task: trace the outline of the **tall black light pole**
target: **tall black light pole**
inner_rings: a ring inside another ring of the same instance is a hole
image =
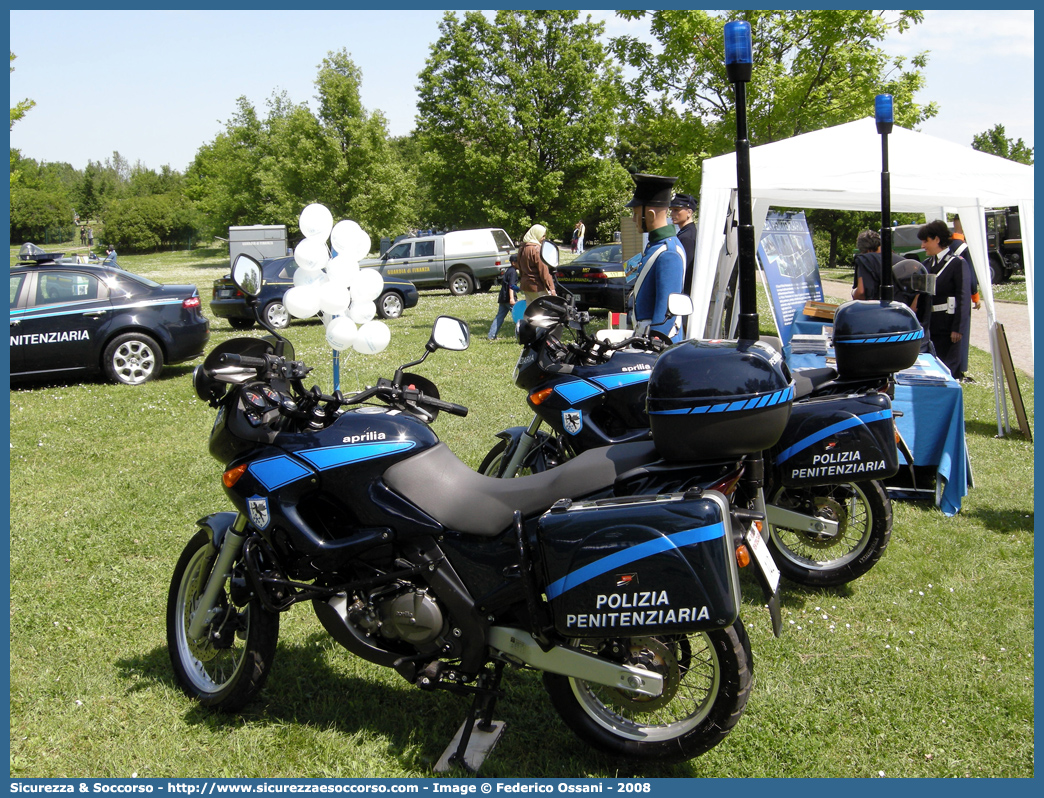
[[[881,274],[880,297],[882,302],[889,303],[893,300],[894,294],[893,280],[891,264],[892,256],[890,200],[890,177],[888,159],[888,135],[892,129],[894,120],[892,95],[882,94],[875,97],[875,121],[882,140],[881,207],[882,220],[881,225]]]
[[[746,113],[745,85],[752,77],[752,44],[750,23],[744,21],[732,21],[724,25],[725,62],[728,79],[734,84],[736,103],[736,153],[739,225],[738,233],[739,261],[740,312],[738,334],[740,339],[755,340],[759,337],[759,321],[757,311],[755,247],[752,211],[749,146]]]

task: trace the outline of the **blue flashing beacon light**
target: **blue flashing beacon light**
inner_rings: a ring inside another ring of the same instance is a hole
[[[875,97],[875,116],[878,132],[882,134],[886,134],[890,133],[894,122],[893,101],[892,95],[886,94],[880,94]]]
[[[724,27],[725,62],[729,79],[732,83],[747,82],[751,79],[753,62],[751,28],[749,22],[741,20],[727,22]]]

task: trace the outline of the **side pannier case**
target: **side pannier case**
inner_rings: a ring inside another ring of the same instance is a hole
[[[794,396],[794,390],[789,370],[780,354],[767,344],[748,340],[690,340],[672,346],[657,359],[649,379],[647,405],[651,430],[658,453],[665,459],[676,461],[700,461],[732,459],[769,449],[776,443],[786,426]]]
[[[549,600],[556,630],[567,637],[639,636],[727,628],[739,614],[740,590],[727,498],[716,491],[683,493],[577,502],[562,500],[538,520],[537,534],[546,570],[545,594]]]
[[[899,468],[897,447],[891,405],[888,396],[882,393],[824,398],[795,404],[786,430],[775,448],[773,457],[783,485],[791,487],[884,479],[895,475]]]
[[[913,365],[917,358],[925,333],[913,311],[907,305],[897,302],[885,303],[874,300],[850,301],[837,308],[833,324],[833,342],[838,373],[843,380],[857,380],[878,378],[893,374]]]

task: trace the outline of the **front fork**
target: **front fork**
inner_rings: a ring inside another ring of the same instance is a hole
[[[225,532],[218,555],[210,573],[206,586],[190,619],[187,632],[189,640],[199,640],[204,634],[218,598],[224,588],[225,583],[231,574],[232,567],[242,551],[246,537],[244,533],[247,525],[247,517],[240,513]]]
[[[507,463],[502,466],[499,476],[503,478],[515,478],[522,464],[531,451],[536,442],[536,434],[543,421],[538,414],[534,414],[533,420],[527,429],[520,434],[512,450],[512,443],[510,439],[505,453],[508,457]]]

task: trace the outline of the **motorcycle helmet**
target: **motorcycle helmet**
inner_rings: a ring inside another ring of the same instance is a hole
[[[921,262],[914,259],[904,259],[893,265],[893,274],[896,285],[909,293],[929,293],[934,294],[935,288],[935,275],[930,274]]]

